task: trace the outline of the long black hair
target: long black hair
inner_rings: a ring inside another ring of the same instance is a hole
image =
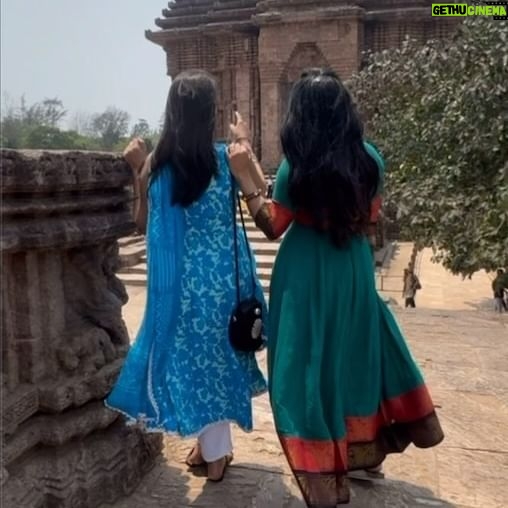
[[[198,200],[208,187],[213,176],[217,175],[218,167],[213,141],[214,137],[216,102],[216,84],[214,78],[203,70],[181,72],[173,81],[168,94],[164,124],[160,139],[152,157],[152,172],[156,173],[164,164],[169,163],[173,171],[174,181],[172,203],[186,207]]]
[[[354,236],[365,233],[369,223],[371,202],[377,191],[379,180],[379,171],[376,163],[365,150],[363,136],[363,127],[350,95],[337,75],[332,70],[312,69],[303,73],[291,91],[287,115],[281,131],[281,140],[284,153],[290,166],[289,181],[289,196],[294,207],[310,216],[316,229],[327,230],[335,246],[342,247]]]

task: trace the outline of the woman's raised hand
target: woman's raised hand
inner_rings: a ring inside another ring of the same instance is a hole
[[[229,161],[231,170],[236,179],[240,180],[250,175],[250,170],[252,166],[251,154],[249,149],[243,145],[239,143],[233,143],[229,146],[228,153]]]
[[[124,150],[123,155],[125,159],[134,171],[139,173],[143,167],[145,161],[148,155],[147,147],[143,139],[137,137],[132,139]]]
[[[233,142],[247,141],[250,142],[250,135],[248,126],[239,112],[235,111],[235,123],[230,124],[230,130],[231,138]]]

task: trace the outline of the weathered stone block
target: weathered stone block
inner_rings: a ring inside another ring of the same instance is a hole
[[[2,234],[0,240],[2,289],[1,306],[2,366],[2,474],[3,504],[6,508],[75,507],[91,508],[131,491],[152,463],[161,446],[161,437],[154,435],[146,436],[136,427],[127,428],[118,414],[107,409],[102,402],[113,386],[129,346],[129,338],[122,316],[122,307],[127,300],[125,289],[114,273],[119,265],[117,239],[135,230],[130,211],[130,170],[119,156],[96,153],[19,151],[5,150],[2,154]]]

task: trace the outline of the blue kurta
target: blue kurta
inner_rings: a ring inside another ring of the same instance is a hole
[[[251,397],[266,391],[266,383],[253,354],[237,353],[230,345],[228,335],[229,320],[236,303],[236,285],[234,265],[232,183],[225,145],[217,145],[218,175],[198,201],[186,208],[171,205],[172,186],[171,169],[167,166],[154,173],[149,190],[149,212],[147,234],[148,275],[147,304],[144,319],[136,340],[128,355],[117,383],[107,400],[108,405],[135,420],[143,420],[148,429],[175,432],[183,436],[195,435],[208,425],[225,421],[235,422],[246,431],[252,430]],[[258,299],[264,302],[263,292],[257,277],[253,289],[248,245],[239,227],[238,236],[241,298],[251,297],[254,290]]]

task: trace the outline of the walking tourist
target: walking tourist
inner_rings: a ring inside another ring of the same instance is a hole
[[[498,269],[496,274],[496,278],[492,281],[492,288],[494,295],[494,306],[496,311],[501,313],[504,311],[508,311],[507,305],[504,298],[505,294],[505,290],[508,289],[508,285],[506,279],[505,274],[503,269]]]
[[[508,269],[507,267],[504,271],[504,277],[503,277],[505,293],[505,303],[507,311],[508,309]]]
[[[404,270],[403,292],[403,296],[405,299],[405,308],[409,307],[414,308],[416,307],[415,300],[417,291],[422,288],[421,284],[418,278],[415,274],[411,266]]]
[[[141,140],[134,139],[124,153],[135,172],[136,192],[135,215],[140,229],[146,232],[148,267],[147,304],[143,323],[107,404],[133,420],[141,420],[148,430],[177,433],[183,437],[197,436],[197,442],[186,459],[189,467],[206,466],[209,480],[220,481],[232,457],[231,421],[247,432],[252,429],[251,398],[266,391],[266,383],[253,353],[238,352],[231,346],[228,334],[229,321],[237,303],[236,268],[234,250],[234,222],[233,197],[237,187],[229,169],[226,145],[213,145],[216,104],[216,84],[208,74],[198,71],[180,74],[173,82],[170,88],[161,139],[152,155],[148,157]],[[240,233],[237,237],[240,299],[251,297],[254,266],[246,240]],[[254,168],[253,180],[264,194],[264,179]],[[254,281],[256,299],[264,305],[262,289],[256,277]]]
[[[371,145],[363,142],[363,130],[349,94],[335,73],[313,69],[303,74],[293,87],[281,138],[285,158],[279,167],[272,202],[264,198],[252,176],[253,171],[248,141],[230,145],[230,164],[246,199],[249,210],[256,223],[268,238],[274,239],[286,232],[276,259],[271,282],[268,350],[269,388],[276,428],[286,457],[309,507],[330,508],[349,501],[347,473],[356,470],[378,471],[388,453],[401,452],[411,443],[423,448],[437,445],[444,437],[428,391],[393,315],[376,292],[370,247],[365,233],[369,223],[371,203],[376,195],[383,161]]]

